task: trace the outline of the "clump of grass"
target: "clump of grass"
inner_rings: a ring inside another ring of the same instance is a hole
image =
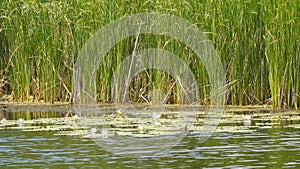
[[[286,2],[284,1],[278,4],[268,4],[267,8],[265,9],[267,14],[266,18],[267,20],[265,25],[267,46],[266,47],[266,55],[269,66],[269,76],[270,88],[272,96],[272,100],[275,107],[289,106],[293,105],[297,107],[299,97],[297,97],[297,93],[299,93],[299,31],[296,31],[299,29],[299,25],[295,24],[300,20],[297,16],[297,10],[299,10],[299,5],[295,2]]]
[[[152,11],[157,11],[179,16],[197,25],[211,41],[219,52],[226,71],[228,85],[227,89],[227,104],[238,105],[261,104],[271,104],[275,107],[298,107],[300,103],[300,86],[299,25],[299,4],[292,0],[285,1],[281,0],[276,3],[256,0],[240,1],[200,1],[193,0],[152,2],[144,0],[138,2],[120,1],[85,1],[81,0],[68,2],[33,0],[29,1],[22,0],[18,1],[6,1],[0,4],[0,96],[11,95],[15,101],[42,100],[47,102],[62,101],[71,102],[74,92],[72,88],[73,82],[74,65],[78,56],[78,52],[87,40],[100,28],[115,19],[139,12]],[[204,66],[189,47],[175,39],[166,36],[140,35],[135,50],[141,50],[147,48],[161,48],[175,54],[188,63],[198,81],[201,104],[209,104],[211,95],[209,80]],[[179,103],[181,99],[180,87],[172,77],[164,72],[156,70],[145,70],[132,79],[128,90],[133,101],[146,102],[149,98],[152,90],[159,89],[167,93],[167,103]],[[112,102],[111,89],[111,79],[116,68],[123,59],[133,53],[136,37],[130,37],[117,44],[107,55],[99,67],[95,86],[98,94],[96,100],[103,102]]]

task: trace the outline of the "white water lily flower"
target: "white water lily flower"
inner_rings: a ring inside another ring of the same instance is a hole
[[[142,124],[138,124],[137,130],[139,131],[137,132],[144,132],[144,126]]]
[[[118,109],[117,111],[116,109],[116,113],[119,115],[122,115],[123,113],[122,109]]]
[[[97,130],[98,132],[97,128],[91,128],[89,132],[92,134],[96,134]]]
[[[2,124],[6,124],[7,122],[7,121],[4,117],[1,121]]]
[[[152,115],[153,118],[156,119],[160,118],[161,116],[161,114],[156,112],[153,112]]]
[[[23,123],[25,121],[21,118],[20,117],[17,121],[17,123]]]
[[[251,116],[249,113],[248,115],[244,115],[243,117],[244,121],[243,120],[244,126],[250,126],[251,124]]]
[[[104,129],[102,129],[101,131],[100,129],[101,135],[101,137],[104,138],[108,138],[109,132],[108,134],[108,130]]]
[[[72,119],[76,122],[78,121],[78,117],[79,116],[75,115],[71,117],[73,118]]]
[[[251,120],[251,115],[247,114],[249,115],[245,115],[242,117],[246,120]]]

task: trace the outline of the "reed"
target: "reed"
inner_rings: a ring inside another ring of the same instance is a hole
[[[230,1],[191,0],[159,1],[155,2],[143,0],[134,2],[124,1],[97,1],[93,0],[61,1],[24,0],[16,1],[8,1],[0,3],[0,97],[11,95],[15,101],[38,101],[53,102],[57,101],[71,102],[73,96],[72,85],[73,68],[80,49],[93,33],[106,24],[115,19],[138,12],[157,11],[179,16],[197,25],[211,41],[219,52],[226,71],[228,85],[227,90],[227,104],[236,105],[271,104],[275,107],[298,107],[300,103],[300,58],[299,54],[300,46],[299,5],[297,1],[291,0],[268,1],[254,0],[240,1],[236,0]],[[146,35],[140,35],[136,49],[159,48],[172,52],[188,63],[198,81],[201,104],[209,104],[210,92],[209,80],[204,66],[189,47],[175,39],[166,36]],[[168,94],[167,103],[180,103],[181,98],[180,87],[172,77],[164,72],[156,70],[145,70],[132,79],[128,90],[133,101],[142,102],[149,100],[152,90],[159,89]],[[112,98],[111,93],[111,79],[116,68],[123,60],[133,52],[135,43],[137,37],[130,37],[117,44],[107,55],[98,69],[96,89],[98,94],[96,99],[100,102],[110,102]]]

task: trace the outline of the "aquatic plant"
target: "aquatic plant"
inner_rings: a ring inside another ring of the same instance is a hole
[[[159,1],[155,2],[143,0],[135,2],[125,1],[96,1],[92,0],[62,1],[23,0],[17,1],[8,0],[0,3],[0,98],[6,99],[9,94],[14,101],[20,101],[71,102],[73,97],[73,81],[74,65],[78,56],[78,52],[91,35],[104,25],[115,19],[138,12],[157,11],[179,16],[198,26],[212,42],[219,53],[226,69],[227,81],[227,104],[236,105],[261,104],[271,104],[275,107],[298,107],[300,103],[300,51],[299,13],[300,9],[299,2],[294,0],[264,1],[257,0],[237,1],[180,0],[170,1]],[[137,37],[131,37],[120,42],[109,52],[99,67],[96,86],[98,95],[95,99],[101,102],[111,102],[111,79],[115,69],[125,57],[130,55],[136,46],[137,50],[153,47],[167,50],[179,56],[188,63],[198,81],[201,104],[209,104],[211,95],[209,80],[205,68],[202,63],[188,47],[177,40],[166,36],[140,35],[136,44]],[[129,88],[130,98],[136,102],[146,102],[150,100],[151,91],[159,89],[166,93],[165,103],[181,103],[180,87],[171,76],[158,70],[145,70],[132,79]]]

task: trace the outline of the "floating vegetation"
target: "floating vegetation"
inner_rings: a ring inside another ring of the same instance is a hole
[[[175,135],[184,133],[185,134],[195,135],[207,132],[206,123],[208,119],[206,111],[185,111],[181,112],[171,111],[162,112],[140,111],[130,112],[132,113],[117,111],[113,113],[104,113],[96,115],[92,115],[84,116],[74,115],[70,117],[54,118],[43,118],[27,120],[21,118],[16,120],[8,120],[4,118],[0,121],[0,130],[21,130],[25,132],[54,132],[54,135],[76,136],[99,139],[123,137],[144,138]],[[239,114],[235,112],[226,112],[222,114],[222,118],[212,117],[220,121],[214,132],[243,133],[254,132],[259,129],[282,128],[300,128],[300,112],[292,111],[288,112],[281,112],[271,113],[267,112],[261,113],[254,112],[249,112],[245,114]]]
[[[292,124],[285,126],[285,128],[293,128],[300,129],[300,124]]]

